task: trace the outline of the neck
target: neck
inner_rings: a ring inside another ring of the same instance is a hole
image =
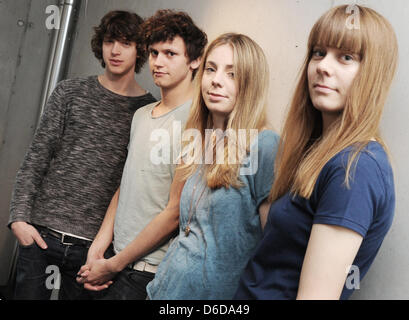
[[[223,116],[222,116],[215,114],[212,113],[211,116],[212,114],[213,129],[221,129],[223,132],[226,128],[226,118]]]
[[[116,75],[109,72],[105,70],[105,74],[99,76],[98,79],[101,85],[102,85],[107,89],[117,94],[125,96],[136,96],[143,95],[145,92],[138,84],[135,80],[134,73],[129,72],[123,75]]]
[[[331,125],[339,118],[340,114],[338,113],[322,113],[322,125],[323,123],[322,131],[322,135],[323,137],[327,135],[328,132]]]
[[[181,105],[187,101],[192,99],[193,95],[193,83],[189,74],[184,80],[175,87],[169,88],[160,88],[161,94],[161,106],[167,109],[172,109],[176,107]]]

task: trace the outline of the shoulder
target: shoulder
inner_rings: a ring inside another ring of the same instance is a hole
[[[269,154],[273,152],[275,153],[277,150],[280,138],[278,134],[275,132],[271,130],[262,130],[257,133],[257,139],[254,139],[252,143],[251,148],[253,151],[256,147],[257,149],[259,154],[265,154],[263,153]]]
[[[352,184],[362,184],[367,183],[372,185],[373,187],[378,186],[386,193],[385,189],[393,188],[393,171],[386,152],[378,142],[370,142],[360,151],[355,160],[351,165],[350,174]],[[352,147],[348,147],[333,157],[324,167],[320,175],[321,179],[329,179],[336,175],[345,176],[348,162],[355,149]]]
[[[368,168],[371,170],[383,171],[387,171],[391,170],[391,166],[387,155],[385,151],[381,145],[377,142],[374,141],[367,144],[359,153],[356,159],[356,167],[364,169],[364,168]],[[331,168],[346,168],[348,162],[350,157],[354,153],[354,148],[350,146],[346,148],[334,156],[326,165],[326,167]]]
[[[88,76],[90,77],[73,78],[69,79],[65,79],[58,82],[54,90],[60,93],[64,93],[68,94],[72,92],[77,92],[78,90],[82,90],[89,87],[95,87],[96,77],[97,76]]]
[[[90,76],[86,77],[80,77],[67,79],[61,80],[58,84],[63,86],[66,87],[77,87],[85,85],[94,84],[96,80],[96,76]]]
[[[144,118],[146,121],[146,117],[150,117],[151,113],[153,109],[160,101],[157,101],[149,103],[148,104],[137,109],[134,114],[133,117],[132,123],[134,124],[135,122],[140,120],[141,122]]]
[[[258,134],[257,138],[259,145],[266,146],[274,146],[278,144],[279,142],[279,135],[275,132],[271,130],[267,129],[265,130],[259,131]]]

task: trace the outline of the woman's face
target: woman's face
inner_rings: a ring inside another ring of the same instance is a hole
[[[323,117],[326,116],[332,117],[337,116],[342,112],[345,106],[347,96],[349,92],[354,79],[358,72],[360,65],[360,55],[335,48],[315,46],[313,49],[313,53],[308,66],[308,79],[309,93],[313,104],[315,108],[322,112]]]
[[[203,98],[206,105],[212,115],[215,126],[220,127],[216,123],[224,123],[235,106],[237,95],[237,84],[234,73],[234,56],[232,47],[227,44],[218,46],[211,51],[208,56],[205,63],[204,71],[201,82],[201,89]]]

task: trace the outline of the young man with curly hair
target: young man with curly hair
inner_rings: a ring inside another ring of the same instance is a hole
[[[198,28],[186,13],[169,10],[159,10],[155,15],[145,21],[144,26],[145,43],[149,53],[149,64],[153,79],[161,92],[161,101],[151,104],[140,109],[135,113],[132,124],[129,151],[120,186],[112,201],[100,230],[89,251],[87,264],[83,266],[79,272],[78,283],[84,283],[84,287],[93,290],[107,289],[104,299],[146,299],[146,286],[154,277],[157,267],[165,255],[172,235],[178,226],[179,216],[179,198],[184,184],[175,172],[176,163],[153,163],[150,156],[157,141],[153,141],[151,134],[157,129],[173,137],[175,122],[179,128],[183,129],[188,116],[193,94],[193,86],[192,82],[207,42],[207,35]],[[104,254],[113,240],[113,250],[110,254],[112,258],[105,259]],[[178,148],[171,137],[168,150],[172,151]],[[171,154],[169,158],[173,160],[175,155]]]
[[[19,249],[15,295],[15,299],[50,299],[53,280],[49,276],[57,276],[48,272],[57,266],[61,279],[59,299],[89,299],[92,294],[76,282],[76,272],[86,260],[88,250],[103,220],[107,208],[113,195],[119,186],[127,152],[131,122],[134,112],[139,108],[154,101],[154,97],[140,86],[134,78],[148,58],[141,34],[143,19],[134,13],[123,11],[112,11],[103,17],[91,41],[92,51],[105,69],[102,75],[61,81],[51,95],[34,137],[18,173],[11,203],[9,225],[19,241]]]

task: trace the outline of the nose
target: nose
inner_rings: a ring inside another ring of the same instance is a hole
[[[113,56],[114,55],[115,56],[120,54],[120,43],[118,41],[114,41],[114,43],[113,43],[111,52]]]
[[[223,87],[223,76],[221,71],[219,70],[217,70],[214,74],[213,78],[212,79],[212,85],[215,87]]]
[[[332,54],[327,53],[319,62],[317,65],[317,73],[328,76],[332,75],[333,70],[333,66],[334,58],[332,55]]]
[[[154,61],[153,62],[155,67],[162,67],[163,65],[163,54],[159,53],[157,53],[157,55],[153,57]]]

